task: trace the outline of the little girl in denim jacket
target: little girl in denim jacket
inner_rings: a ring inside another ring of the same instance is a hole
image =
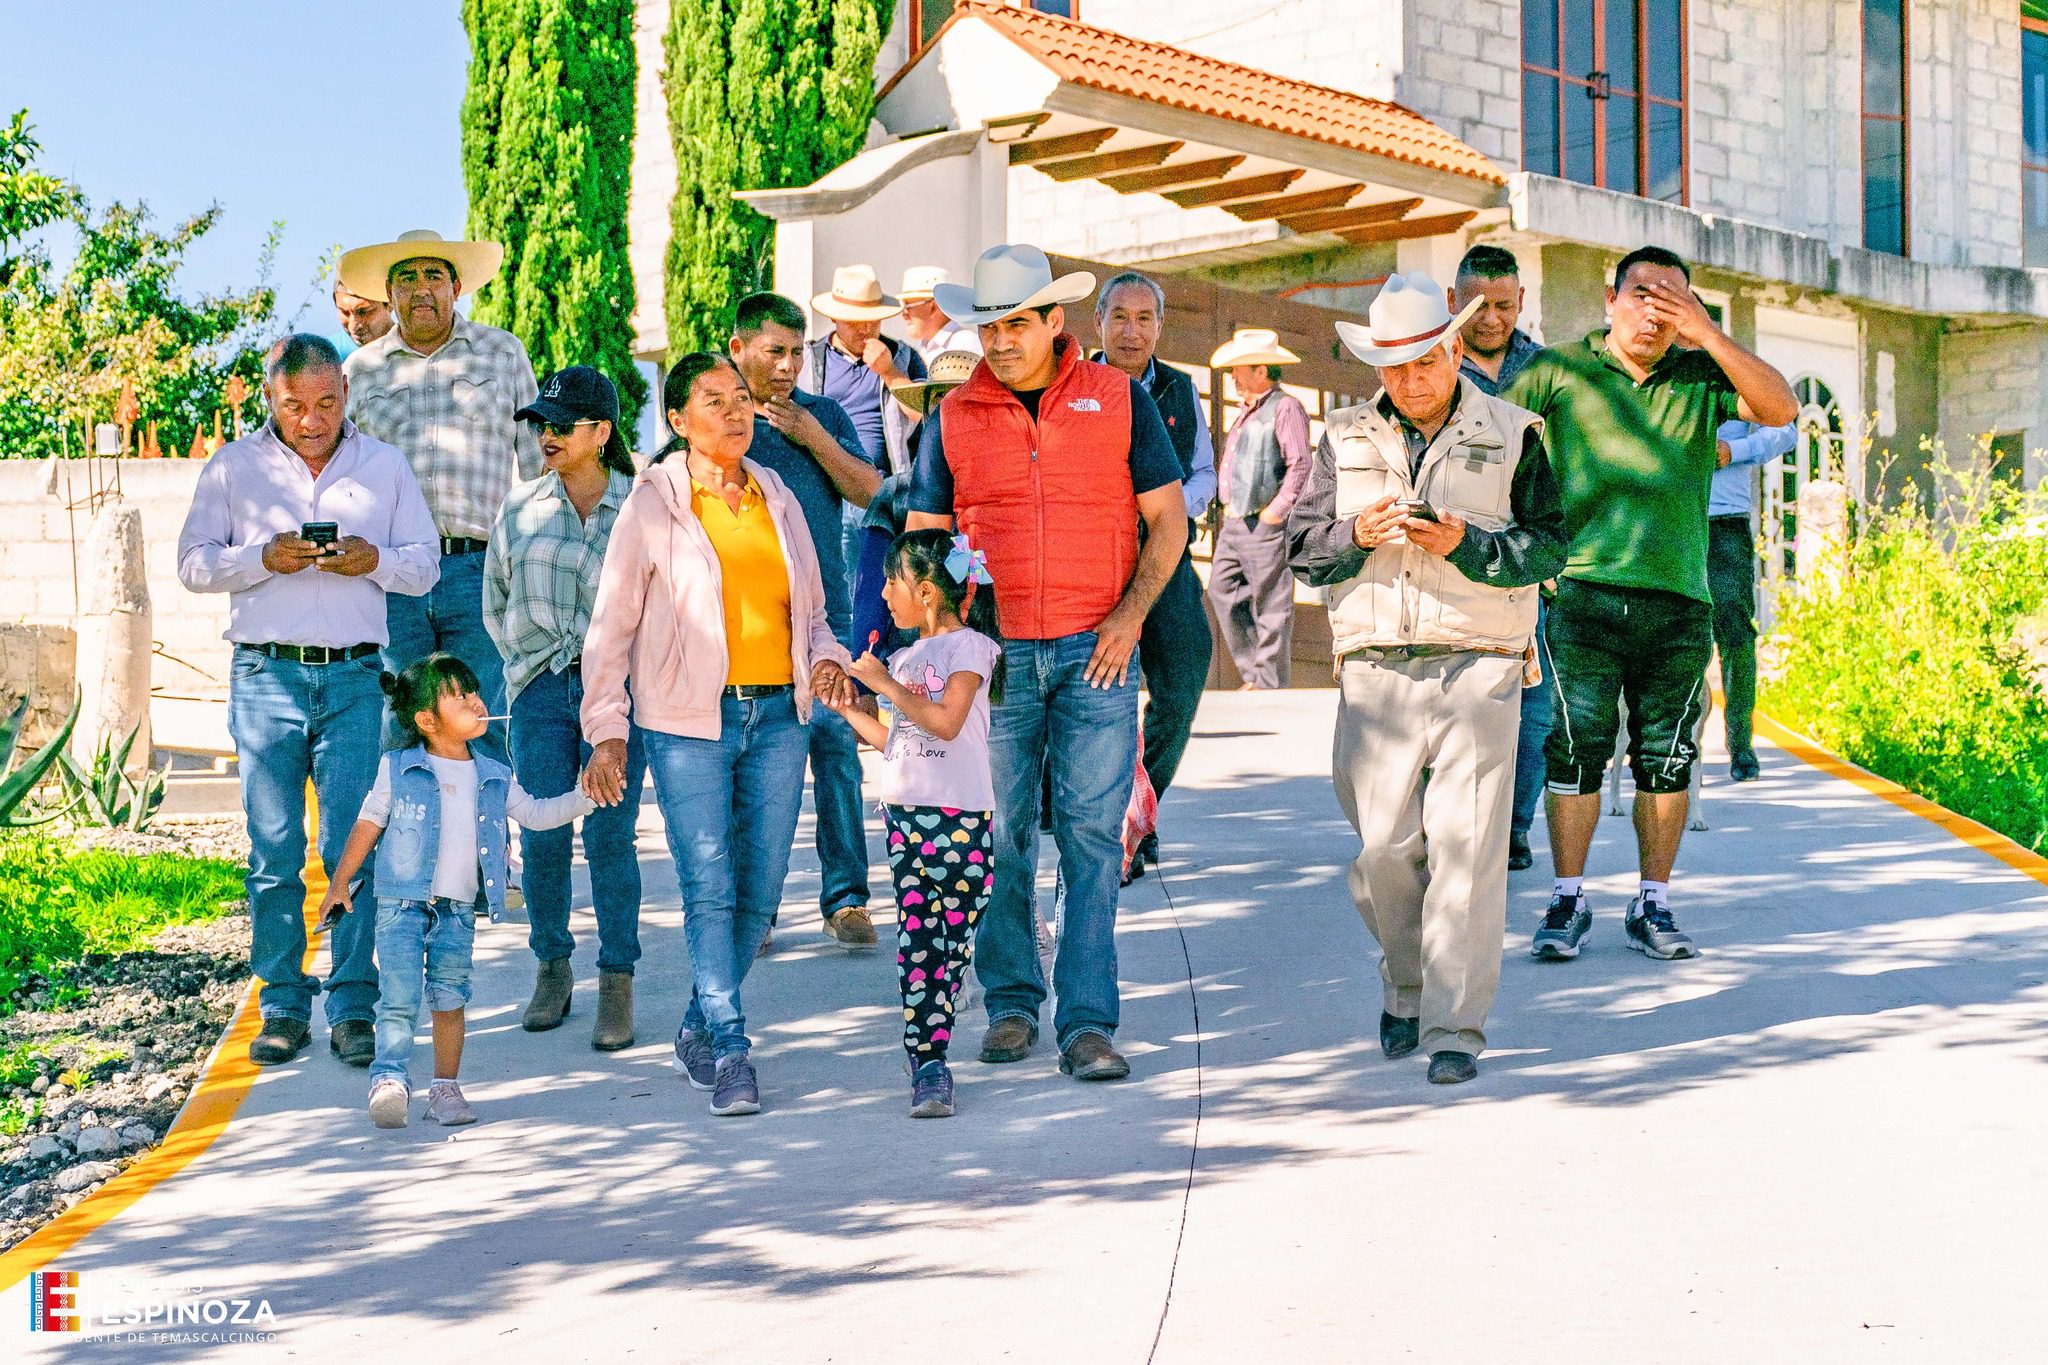
[[[558,828],[595,808],[579,789],[545,800],[526,794],[503,764],[469,749],[488,727],[474,672],[453,654],[434,653],[383,681],[405,746],[385,754],[322,905],[323,928],[353,910],[354,881],[374,849],[379,997],[367,1108],[377,1128],[405,1127],[411,1095],[409,1063],[423,990],[431,1012],[435,1068],[425,1116],[445,1126],[473,1123],[476,1117],[457,1084],[470,991],[475,909],[486,907],[494,923],[504,917],[508,816],[529,829]]]

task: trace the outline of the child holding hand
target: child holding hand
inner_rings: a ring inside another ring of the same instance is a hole
[[[920,530],[896,538],[885,561],[884,601],[895,624],[919,637],[884,664],[870,650],[854,663],[849,673],[894,708],[887,722],[848,700],[833,706],[883,758],[880,785],[899,914],[899,981],[904,1005],[905,1045],[913,1078],[911,1117],[945,1117],[953,1112],[953,1081],[946,1062],[957,992],[971,957],[974,928],[992,892],[993,793],[989,747],[990,701],[1001,697],[1003,666],[992,583],[979,552],[941,530]]]
[[[507,818],[531,829],[555,828],[590,812],[595,805],[578,789],[542,801],[525,793],[505,766],[469,748],[488,728],[476,675],[456,656],[436,652],[384,680],[403,746],[385,755],[322,904],[323,928],[352,912],[356,878],[374,850],[379,994],[368,1107],[377,1128],[405,1127],[411,1095],[409,1063],[423,990],[431,1012],[435,1068],[425,1117],[448,1126],[472,1123],[476,1117],[457,1084],[470,988],[475,909],[487,908],[493,922],[503,918],[507,865]]]

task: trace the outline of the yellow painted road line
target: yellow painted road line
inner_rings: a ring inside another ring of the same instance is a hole
[[[260,1068],[248,1060],[247,1049],[262,1027],[257,995],[261,985],[253,977],[233,1021],[210,1055],[189,1098],[159,1146],[134,1161],[126,1170],[0,1256],[0,1293],[44,1267],[198,1158],[222,1133],[252,1087]],[[318,950],[317,912],[327,881],[317,853],[317,813],[309,787],[305,915],[308,947],[301,970],[310,969]]]

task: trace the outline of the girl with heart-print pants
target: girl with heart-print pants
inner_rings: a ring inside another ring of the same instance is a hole
[[[989,752],[990,702],[1001,697],[1003,667],[992,582],[980,553],[964,537],[923,529],[896,538],[885,561],[884,601],[899,628],[918,631],[918,639],[884,664],[870,650],[852,665],[851,674],[893,708],[887,721],[849,702],[835,706],[861,737],[883,754],[880,788],[898,907],[898,964],[912,1089],[911,1117],[944,1117],[953,1113],[953,1082],[946,1063],[957,993],[970,960],[975,927],[993,887],[992,834],[994,796]]]

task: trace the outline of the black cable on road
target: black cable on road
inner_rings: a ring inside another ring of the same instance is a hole
[[[1182,951],[1195,1037],[1195,1122],[1179,1224],[1166,1293],[1147,1359],[1147,1365],[1154,1365],[1165,1325],[1171,1309],[1179,1262],[1187,1228],[1188,1214],[1198,1161],[1203,1111],[1203,1035],[1197,991],[1188,941],[1163,870],[1155,863],[1153,870],[1159,881]]]

